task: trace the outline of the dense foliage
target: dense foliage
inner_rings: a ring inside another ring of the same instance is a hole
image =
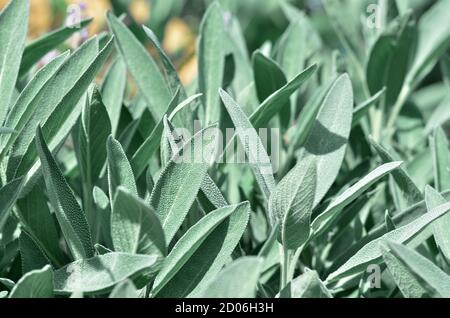
[[[63,52],[43,63],[42,58],[92,21],[84,19],[79,26],[64,26],[27,44],[28,0],[12,0],[0,16],[0,297],[264,297],[450,297],[450,206],[449,149],[446,125],[450,117],[450,0],[426,1],[317,1],[318,8],[296,6],[286,1],[269,1],[280,23],[270,32],[260,14],[262,1],[211,1],[201,19],[197,49],[198,79],[184,86],[171,59],[160,43],[163,27],[141,26],[128,15],[126,1],[111,1],[113,11],[106,13],[109,31],[88,39],[74,50]],[[256,19],[243,32],[240,19],[254,10]],[[241,162],[225,151],[237,148],[245,152],[246,161]],[[160,13],[168,14],[172,1],[158,1]],[[211,131],[224,132],[222,136],[206,135]],[[226,139],[225,131],[234,128],[231,138]],[[269,138],[260,135],[268,127]]]

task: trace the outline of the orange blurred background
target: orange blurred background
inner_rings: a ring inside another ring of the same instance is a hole
[[[74,4],[82,5],[82,12],[83,18],[91,17],[94,19],[88,27],[88,33],[91,36],[107,29],[106,18],[106,11],[112,9],[108,0],[61,0],[57,1],[51,0],[30,0],[30,12],[28,38],[32,40],[50,31],[63,25],[67,14],[67,7]],[[196,76],[197,70],[195,51],[196,36],[187,23],[183,20],[177,17],[172,17],[166,24],[162,43],[164,48],[169,55],[176,55],[177,59],[174,63],[178,69],[180,77],[184,84],[188,84],[193,81]],[[151,7],[148,0],[132,0],[129,9],[130,13],[138,24],[142,24],[148,22],[150,18]],[[0,0],[0,10],[10,2],[10,0]],[[22,0],[12,0],[15,1],[24,1]]]

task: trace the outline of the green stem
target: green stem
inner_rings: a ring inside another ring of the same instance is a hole
[[[393,128],[402,108],[406,102],[410,94],[411,88],[410,90],[410,85],[406,84],[405,84],[402,89],[396,102],[393,107],[392,111],[387,124],[387,130],[388,132]]]
[[[287,285],[288,281],[289,263],[289,250],[284,247],[283,246],[282,253],[281,280],[280,291],[284,289]]]

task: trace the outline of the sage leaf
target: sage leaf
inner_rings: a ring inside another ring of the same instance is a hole
[[[167,251],[164,233],[160,222],[154,211],[143,201],[123,188],[119,186],[116,192],[112,207],[111,226],[111,233],[115,251],[133,254],[140,254],[157,255],[158,253],[165,257]]]
[[[51,153],[44,139],[41,128],[39,126],[36,132],[36,147],[38,151],[42,166],[44,179],[50,200],[54,209],[59,224],[72,255],[76,259],[81,259],[91,257],[95,254],[92,244],[90,230],[86,218],[69,186]]]
[[[47,265],[41,269],[32,271],[25,274],[15,285],[7,297],[11,298],[53,298],[53,275],[51,267]]]
[[[226,266],[210,284],[206,288],[202,295],[205,298],[254,298],[256,294],[256,288],[263,262],[261,258],[255,257],[245,257],[238,259]]]

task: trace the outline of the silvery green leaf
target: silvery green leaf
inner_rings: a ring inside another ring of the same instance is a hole
[[[196,197],[208,169],[211,158],[211,153],[205,155],[204,149],[209,145],[203,138],[203,134],[209,128],[206,128],[196,134],[189,140],[175,153],[161,173],[154,187],[150,197],[150,205],[153,207],[161,222],[166,236],[166,242],[170,243],[181,225],[190,208]],[[202,148],[198,147],[202,139],[203,141]],[[215,144],[215,139],[212,143],[214,150]]]
[[[77,201],[72,190],[69,186],[51,153],[44,139],[41,128],[38,127],[36,133],[36,147],[38,151],[42,167],[44,179],[49,197],[53,207],[62,232],[72,255],[76,259],[81,259],[94,256],[94,254],[89,227],[86,218]]]
[[[231,263],[218,273],[217,277],[209,283],[200,297],[205,298],[254,298],[256,293],[256,288],[261,271],[263,262],[262,258],[251,256],[243,257],[236,260]]]
[[[382,89],[367,100],[360,104],[356,106],[353,112],[353,117],[352,128],[356,126],[360,121],[367,113],[371,106],[372,106],[378,102],[384,95],[386,91],[386,89],[384,88]]]
[[[450,224],[450,215],[445,215],[435,222],[434,223],[432,228],[434,237],[437,244],[446,259],[450,260],[450,236],[448,235],[448,231]],[[426,186],[425,191],[425,200],[428,211],[429,210],[433,209],[440,205],[449,202],[441,194],[430,186]]]
[[[106,294],[113,289],[116,284],[126,279],[130,279],[134,281],[143,276],[147,277],[147,281],[151,279],[158,271],[161,265],[159,257],[152,255],[135,255],[131,254],[115,252],[73,262],[55,271],[54,272],[54,290],[57,295],[67,295],[76,292],[81,292],[85,295],[102,295]]]
[[[125,93],[126,83],[126,75],[127,75],[125,63],[121,57],[117,57],[114,61],[109,67],[102,85],[101,90],[104,105],[105,105],[111,122],[112,132],[113,136],[116,136],[118,126],[124,97]]]
[[[321,281],[317,272],[311,270],[307,270],[306,272],[294,279],[287,285],[285,289],[280,292],[278,296],[281,298],[333,298],[331,292],[326,288],[325,284]]]
[[[402,162],[396,162],[386,163],[374,170],[345,191],[331,202],[324,212],[317,216],[312,223],[312,228],[315,235],[322,233],[325,229],[329,227],[333,221],[339,217],[339,213],[349,204],[375,183],[388,174],[399,168]]]
[[[202,97],[203,105],[205,108],[205,124],[208,125],[218,122],[220,118],[220,100],[218,95],[218,91],[222,84],[224,74],[225,58],[224,49],[222,39],[225,32],[223,12],[219,2],[215,1],[209,6],[203,18],[200,28],[200,38],[198,46],[198,52],[199,56],[198,69],[199,78],[198,83],[200,92],[203,93]]]
[[[47,265],[39,270],[34,270],[27,273],[17,282],[13,288],[8,296],[10,298],[53,298],[53,275],[51,267]]]
[[[407,172],[402,166],[394,171],[392,173],[393,178],[407,200],[408,203],[413,204],[418,202],[423,199],[423,195]],[[376,142],[373,138],[369,138],[369,142],[374,148],[384,163],[395,161],[394,157],[388,152],[388,150]]]
[[[50,262],[38,245],[25,231],[22,231],[19,237],[19,246],[21,257],[22,270],[23,274],[24,274],[33,270],[37,270],[42,268],[46,265],[50,265]]]
[[[229,94],[222,90],[220,90],[220,96],[237,130],[236,133],[243,146],[244,150],[249,158],[250,164],[254,173],[259,186],[263,194],[267,200],[270,198],[271,193],[275,186],[275,180],[273,176],[273,170],[270,159],[260,139],[250,121],[241,108],[232,98]]]
[[[429,260],[415,251],[403,245],[392,242],[387,242],[388,247],[390,248],[391,252],[405,267],[412,275],[418,279],[422,286],[427,286],[426,290],[431,290],[431,294],[435,296],[447,298],[450,297],[450,276]]]
[[[229,205],[218,187],[208,174],[207,174],[204,179],[201,186],[201,190],[202,192],[210,202],[210,203],[214,205],[216,209]]]
[[[125,153],[120,143],[111,136],[109,136],[107,142],[107,147],[108,176],[109,194],[111,202],[115,196],[118,187],[121,186],[123,187],[131,193],[137,196],[138,194],[137,188],[133,171]]]
[[[47,201],[42,188],[40,185],[36,185],[28,194],[25,198],[21,198],[17,203],[19,208],[17,214],[23,231],[26,231],[27,233],[44,253],[44,255],[52,262],[50,263],[56,267],[60,267],[66,262],[66,258],[61,250],[59,243],[59,237],[57,225],[47,203]]]
[[[430,224],[444,215],[450,210],[450,204],[447,203],[439,206],[420,217],[410,223],[398,228],[391,232],[387,233],[380,237],[371,241],[364,246],[344,264],[328,276],[327,281],[329,282],[364,271],[365,267],[369,264],[379,263],[381,258],[381,253],[379,249],[379,243],[384,240],[390,240],[400,244],[407,244]]]
[[[117,189],[113,202],[111,221],[111,233],[115,251],[133,254],[149,254],[157,255],[158,253],[165,257],[167,250],[164,233],[160,221],[152,208],[139,198],[132,194],[120,185]]]
[[[23,178],[12,180],[12,181],[0,188],[0,230],[3,228],[7,220],[10,215],[10,211],[14,205],[18,197],[20,192],[23,185]]]
[[[5,136],[0,136],[1,144],[0,148],[1,153],[0,157],[3,158],[14,142],[22,131],[26,124],[33,114],[38,105],[35,100],[40,92],[56,73],[63,63],[67,60],[68,52],[65,52],[54,59],[38,71],[23,90],[12,107],[6,119],[5,124],[8,127],[12,127],[17,133],[17,134]]]
[[[70,25],[59,28],[53,31],[48,33],[37,39],[27,44],[24,50],[21,63],[20,68],[19,76],[25,75],[32,67],[35,64],[48,53],[52,50],[56,48],[62,43],[71,37],[74,33],[78,32],[90,24],[93,19],[89,18],[81,21],[76,25]]]
[[[395,102],[400,92],[410,65],[411,57],[414,54],[415,26],[410,23],[411,14],[406,14],[395,19],[379,37],[372,47],[367,67],[367,83],[371,94],[374,94],[384,88],[386,89],[383,102],[388,107],[392,106]]]
[[[353,109],[353,94],[352,85],[348,75],[344,74],[337,79],[324,99],[315,124],[305,145],[306,153],[317,157],[317,173],[318,177],[314,205],[315,206],[320,202],[326,194],[336,178],[342,164],[351,128]]]
[[[281,69],[276,62],[259,51],[256,51],[252,56],[252,62],[254,71],[255,85],[259,100],[262,102],[273,93],[282,87],[287,83],[286,77]]]
[[[277,113],[281,111],[283,107],[289,102],[291,95],[297,91],[301,85],[305,82],[313,75],[317,68],[317,65],[312,65],[300,73],[296,76],[289,82],[266,98],[260,106],[254,111],[250,117],[250,121],[255,128],[260,128],[265,126]]]
[[[49,113],[43,113],[46,119],[42,127],[42,131],[43,135],[46,139],[51,150],[55,150],[66,137],[68,132],[74,126],[81,111],[80,99],[97,73],[106,61],[110,54],[112,49],[112,40],[110,40],[103,49],[99,51],[85,69],[80,78],[77,78],[70,89]],[[39,163],[37,162],[38,154],[34,146],[31,141],[27,146],[24,154],[17,166],[16,175],[21,176],[27,173],[27,179],[30,179],[33,174],[39,169]],[[32,121],[27,124],[28,127],[36,122]],[[99,45],[94,43],[94,49]],[[39,115],[36,117],[39,122]],[[56,80],[57,76],[52,79]]]
[[[272,193],[269,202],[269,212],[273,226],[278,223],[281,224],[279,236],[279,241],[288,249],[295,250],[304,244],[309,237],[311,216],[312,212],[317,181],[316,158],[312,157],[306,157],[299,162],[280,182]]]
[[[182,83],[178,75],[175,67],[168,56],[164,51],[156,35],[151,29],[144,25],[143,27],[144,31],[153,45],[156,49],[162,61],[169,86],[173,95],[180,87],[181,91],[181,98],[186,98],[186,94],[183,88]]]
[[[447,15],[450,9],[450,0],[441,0],[437,2],[428,10],[424,14],[420,19],[418,24],[417,47],[414,61],[409,70],[408,76],[406,80],[406,85],[414,86],[425,77],[448,47],[450,44],[450,21]]]
[[[131,164],[134,172],[137,176],[141,175],[153,155],[159,147],[164,128],[164,115],[152,131],[150,135],[146,139],[140,146],[133,155],[131,160]],[[168,105],[166,110],[166,114],[170,114],[177,106],[179,102],[180,94],[180,89],[178,89]],[[193,101],[189,98],[189,102]]]
[[[111,133],[111,125],[106,108],[103,103],[99,92],[95,88],[91,100],[88,100],[82,110],[81,116],[73,139],[75,147],[75,150],[83,184],[83,206],[93,233],[95,233],[95,229],[98,225],[98,220],[93,210],[92,189],[99,176],[105,164],[107,153],[105,145],[108,137]]]
[[[422,287],[420,283],[402,262],[390,251],[388,246],[381,244],[380,248],[382,252],[383,259],[390,273],[403,295],[407,298],[422,298],[427,296],[427,290]]]
[[[166,82],[153,59],[149,54],[144,47],[133,34],[119,19],[109,12],[107,17],[109,25],[116,38],[115,40],[117,48],[125,62],[129,71],[138,85],[141,93],[149,104],[148,107],[154,119],[159,121],[162,117],[165,111],[165,107],[169,104],[171,97],[169,89]]]
[[[167,257],[163,267],[157,277],[155,281],[152,293],[158,297],[182,297],[186,296],[193,297],[200,296],[208,284],[217,274],[228,260],[232,252],[240,240],[248,222],[250,210],[249,203],[243,203],[236,206],[227,206],[209,213],[197,223],[189,229],[177,243]]]
[[[0,50],[0,125],[2,125],[6,117],[8,109],[11,105],[17,78],[19,73],[20,65],[26,38],[28,26],[27,22],[29,14],[29,1],[9,1],[9,3],[0,13],[0,43],[2,43]]]

